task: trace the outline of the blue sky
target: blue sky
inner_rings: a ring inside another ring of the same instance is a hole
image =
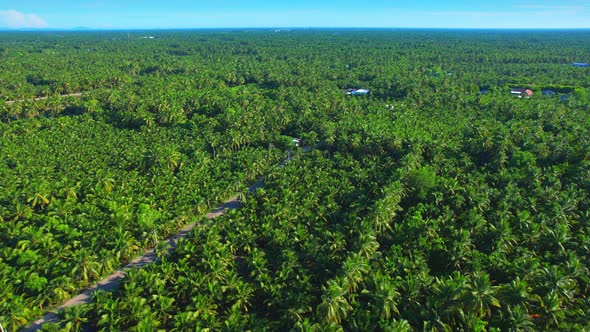
[[[193,0],[0,0],[0,28],[43,28],[56,29],[82,27],[105,29],[198,28],[239,27],[409,27],[444,28],[590,28],[590,0],[548,0],[544,1],[518,0],[493,0],[489,1],[471,0],[421,0],[359,1],[341,0],[337,1],[303,0],[294,1],[282,0],[211,0],[207,1]]]

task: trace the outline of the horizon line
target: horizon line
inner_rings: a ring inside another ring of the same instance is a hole
[[[303,26],[291,27],[269,26],[254,26],[232,27],[171,27],[161,28],[157,27],[143,28],[134,27],[132,28],[86,27],[59,28],[14,28],[0,27],[0,32],[32,32],[55,31],[76,31],[80,32],[87,31],[164,31],[187,30],[229,30],[244,29],[267,30],[340,30],[348,29],[359,30],[515,30],[528,31],[535,30],[537,31],[590,30],[590,27],[581,27],[575,28],[567,27],[561,28],[511,27],[357,27],[353,26],[347,27],[331,26]]]

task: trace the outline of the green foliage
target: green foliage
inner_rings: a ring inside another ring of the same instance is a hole
[[[95,293],[91,304],[62,311],[59,324],[45,325],[44,330],[153,330],[448,331],[587,330],[589,325],[590,199],[590,132],[587,69],[570,66],[580,54],[590,54],[589,32],[439,31],[295,31],[286,32],[156,31],[154,39],[141,39],[138,33],[36,33],[5,33],[0,36],[0,99],[17,100],[45,95],[49,98],[0,105],[0,324],[14,331],[121,266],[148,248],[155,247],[160,262],[129,272],[119,290]],[[212,221],[201,216],[235,192],[242,192],[242,207]],[[550,88],[569,98],[513,98],[510,87]],[[199,225],[171,252],[161,241],[192,220]],[[367,98],[349,98],[342,90],[352,86],[372,89]],[[264,186],[253,193],[244,193],[246,186],[265,174]],[[305,148],[293,149],[292,137],[302,138]],[[83,96],[57,96],[82,91]]]
[[[32,294],[36,294],[40,292],[41,292],[48,282],[47,278],[41,277],[36,273],[32,273],[31,276],[30,274],[24,284],[24,287],[26,291]]]
[[[436,186],[436,175],[434,170],[432,167],[424,166],[410,172],[410,174],[406,175],[404,179],[404,183],[405,187],[417,197],[417,199],[421,200],[425,199],[428,192]]]

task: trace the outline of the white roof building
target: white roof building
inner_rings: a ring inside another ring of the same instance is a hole
[[[370,93],[370,90],[366,89],[349,89],[345,90],[345,93],[349,95],[366,95]]]

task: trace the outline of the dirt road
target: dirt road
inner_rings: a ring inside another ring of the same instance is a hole
[[[6,100],[6,104],[13,104],[19,102],[30,101],[34,101],[45,100],[49,98],[48,96],[44,96],[46,97],[41,97],[24,99],[7,101]],[[73,93],[71,94],[59,95],[59,97],[68,97],[72,96],[77,97],[81,97],[82,95],[82,93]]]
[[[53,311],[47,314],[34,322],[28,327],[21,331],[38,331],[44,324],[58,321],[57,312],[68,307],[90,303],[92,298],[92,293],[98,290],[111,291],[117,288],[125,276],[127,270],[139,268],[151,263],[157,262],[158,258],[153,248],[141,256],[136,258],[127,265],[76,296],[58,307]],[[239,208],[240,204],[238,196],[234,196],[206,215],[206,219],[214,219],[226,213],[227,211]],[[176,247],[179,239],[186,237],[197,224],[193,223],[186,226],[182,229],[174,236],[165,241],[170,247],[169,252],[173,251]],[[264,179],[261,179],[247,189],[252,193],[264,185]]]

